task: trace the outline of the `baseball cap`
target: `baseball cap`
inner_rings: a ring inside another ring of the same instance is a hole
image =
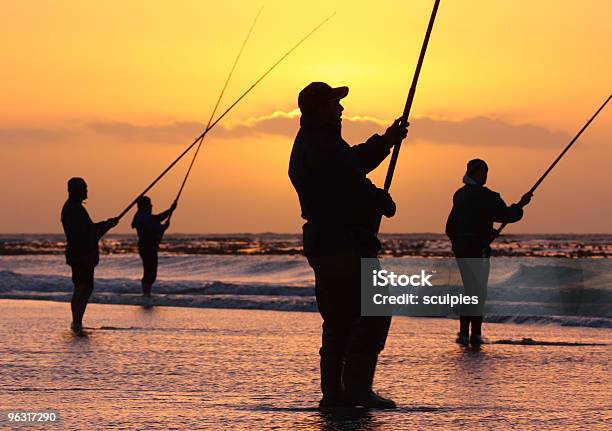
[[[312,112],[325,103],[330,101],[339,100],[347,96],[349,91],[348,87],[344,86],[334,88],[323,82],[312,82],[299,93],[298,100],[298,105],[302,113],[307,112]]]

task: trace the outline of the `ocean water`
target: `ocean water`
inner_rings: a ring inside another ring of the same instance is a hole
[[[453,342],[457,322],[445,319],[394,317],[386,347],[379,360],[375,388],[396,400],[401,408],[391,412],[356,410],[324,414],[315,409],[319,399],[318,354],[321,320],[317,313],[162,307],[147,309],[135,306],[90,304],[86,318],[88,337],[72,337],[67,327],[69,304],[57,302],[0,300],[0,411],[50,409],[58,410],[61,422],[55,424],[15,427],[0,422],[1,429],[68,430],[116,429],[185,430],[213,429],[342,430],[457,430],[461,429],[530,430],[609,430],[612,417],[610,406],[612,379],[610,364],[612,349],[609,329],[545,325],[487,324],[484,330],[492,341],[519,341],[527,337],[553,345],[487,344],[479,350],[463,349]]]
[[[155,305],[219,308],[261,309],[291,311],[316,311],[313,286],[314,276],[301,252],[299,235],[274,234],[239,234],[235,235],[169,235],[164,241],[160,255],[158,281],[154,287]],[[612,327],[612,249],[612,235],[524,235],[503,237],[496,247],[496,258],[492,259],[492,269],[488,303],[492,308],[487,317],[489,321],[523,323],[530,322],[553,323],[566,326]],[[0,239],[0,298],[69,301],[71,294],[70,268],[64,264],[62,235],[2,235]],[[102,256],[96,271],[96,286],[92,302],[120,304],[140,304],[140,280],[142,268],[133,235],[111,235],[101,242]],[[383,235],[383,259],[391,265],[413,268],[437,266],[448,272],[448,284],[459,288],[461,283],[450,255],[449,242],[441,235],[426,234],[422,235]]]

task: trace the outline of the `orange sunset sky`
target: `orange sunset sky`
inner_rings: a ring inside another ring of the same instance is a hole
[[[94,220],[115,216],[201,132],[251,22],[263,3],[264,9],[220,108],[225,108],[284,52],[333,10],[338,14],[286,60],[208,135],[173,221],[171,232],[300,232],[299,204],[287,176],[288,157],[298,128],[297,93],[312,80],[351,87],[345,101],[343,135],[350,144],[361,142],[401,114],[433,3],[429,0],[373,1],[112,1],[1,1],[0,131],[2,223],[0,232],[61,232],[59,213],[66,196],[65,183],[70,176],[83,176],[89,184],[88,210]],[[413,106],[410,133],[403,146],[391,192],[399,207],[395,218],[383,221],[384,232],[443,232],[453,193],[460,185],[466,161],[477,156],[489,162],[489,187],[500,192],[508,203],[516,201],[532,184],[612,91],[612,1],[602,0],[442,0]],[[507,232],[612,233],[611,164],[612,106],[608,106],[538,190],[523,220]],[[187,166],[187,158],[150,193],[156,210],[164,210],[174,197]],[[382,186],[386,162],[370,178]],[[129,232],[130,212],[114,232]]]

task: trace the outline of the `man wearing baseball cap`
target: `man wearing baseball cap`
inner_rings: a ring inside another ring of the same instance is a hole
[[[387,129],[384,135],[374,135],[361,145],[349,146],[341,137],[342,107],[340,100],[348,95],[348,87],[333,87],[321,82],[312,82],[299,93],[298,102],[301,112],[300,127],[292,150],[289,167],[289,176],[299,198],[302,216],[306,221],[303,227],[304,252],[315,274],[315,290],[318,308],[323,320],[322,346],[320,352],[321,387],[323,395],[319,407],[361,406],[371,408],[395,408],[395,403],[373,392],[372,386],[378,355],[383,349],[391,321],[390,317],[361,317],[360,300],[360,272],[361,258],[375,258],[381,247],[375,231],[376,220],[381,216],[392,217],[396,210],[395,203],[386,191],[375,186],[366,176],[390,154],[390,149],[407,135],[407,125],[397,120]]]

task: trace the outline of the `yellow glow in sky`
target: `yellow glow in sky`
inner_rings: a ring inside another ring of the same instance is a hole
[[[11,211],[3,220],[3,232],[60,232],[59,211],[65,197],[65,180],[72,176],[84,176],[90,184],[89,210],[95,220],[115,215],[192,141],[191,126],[206,121],[245,34],[261,4],[253,1],[137,1],[77,2],[61,1],[2,1],[0,37],[3,60],[0,70],[0,149],[3,159],[1,200]],[[490,185],[509,201],[518,200],[611,91],[612,2],[598,0],[572,1],[526,1],[442,0],[413,107],[411,132],[402,151],[392,193],[398,205],[397,217],[383,223],[383,230],[399,232],[442,232],[453,192],[459,185],[467,159],[484,157],[491,167]],[[267,1],[221,106],[225,107],[253,82],[262,72],[323,18],[335,10],[338,14],[264,80],[208,138],[172,224],[174,232],[300,231],[298,202],[286,175],[289,151],[298,126],[297,117],[273,129],[265,122],[258,131],[252,119],[295,110],[298,91],[314,79],[352,88],[344,102],[346,117],[367,116],[388,122],[401,114],[433,2],[429,0],[384,1]],[[509,230],[517,232],[611,232],[612,202],[609,197],[612,115],[607,108],[539,190],[523,221]],[[170,204],[185,168],[184,163],[151,193],[157,210]],[[517,143],[498,144],[496,137],[468,120],[477,117],[499,121]],[[367,128],[345,120],[345,137],[353,144],[385,129],[374,121]],[[437,136],[453,120],[464,133],[458,142]],[[380,186],[386,169],[385,163],[372,177]],[[541,128],[541,134],[529,134],[524,125]],[[130,231],[124,220],[117,231]],[[434,120],[424,133],[425,119]],[[545,144],[537,136],[551,137]]]

